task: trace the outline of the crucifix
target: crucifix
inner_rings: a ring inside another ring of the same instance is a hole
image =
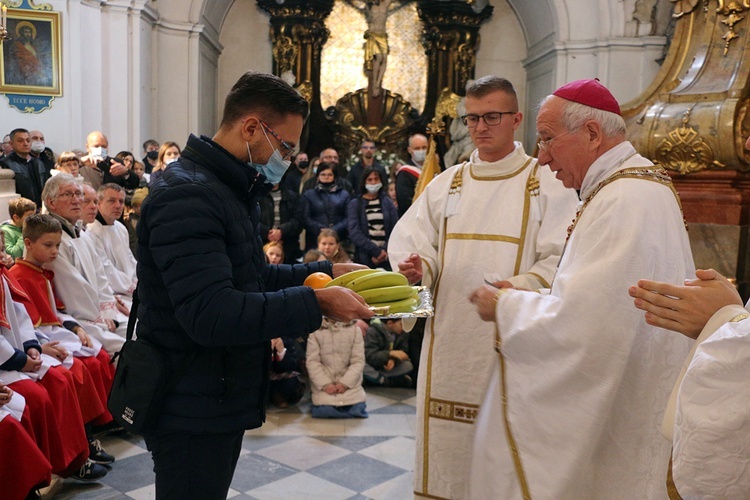
[[[345,0],[352,6],[364,14],[369,28],[364,32],[365,46],[364,72],[368,79],[368,94],[374,98],[379,97],[382,89],[382,83],[387,65],[387,59],[389,51],[388,38],[386,30],[386,22],[389,15],[407,4],[409,0]]]

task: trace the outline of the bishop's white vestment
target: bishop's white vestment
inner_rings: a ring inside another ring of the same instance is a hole
[[[472,459],[468,470],[470,498],[641,499],[665,499],[670,445],[659,433],[668,397],[691,343],[685,336],[646,325],[643,312],[634,307],[627,288],[643,277],[678,284],[694,276],[693,260],[680,205],[667,174],[636,153],[631,144],[625,141],[601,156],[587,171],[580,190],[583,203],[569,238],[549,295],[513,290],[500,294],[496,311],[497,345],[492,376],[476,426]]]
[[[469,299],[470,294],[487,280],[509,279],[519,288],[536,289],[549,287],[560,257],[566,228],[574,214],[577,198],[573,191],[565,189],[548,168],[539,167],[534,159],[526,155],[520,143],[516,143],[516,149],[504,159],[491,163],[481,161],[476,150],[469,162],[452,167],[435,178],[396,225],[389,241],[388,253],[394,270],[412,251],[421,257],[424,274],[422,284],[431,287],[436,315],[427,320],[419,370],[416,439],[415,494],[439,498],[456,498],[464,493],[465,470],[470,454],[474,423],[494,359],[494,328],[480,319]]]

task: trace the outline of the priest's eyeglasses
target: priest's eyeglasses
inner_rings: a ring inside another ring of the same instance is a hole
[[[500,123],[503,115],[508,114],[513,115],[517,113],[513,111],[508,111],[506,112],[491,112],[483,115],[469,114],[461,116],[460,118],[464,125],[470,128],[476,127],[482,118],[487,126],[495,126]]]
[[[295,147],[291,145],[287,142],[282,139],[271,127],[267,125],[264,121],[260,120],[261,125],[273,136],[280,142],[281,146],[280,152],[284,160],[288,159],[293,155],[295,151]]]
[[[580,126],[566,131],[554,137],[544,140],[540,139],[537,141],[537,145],[540,151],[549,151],[553,140],[564,136],[571,133],[580,128]]]

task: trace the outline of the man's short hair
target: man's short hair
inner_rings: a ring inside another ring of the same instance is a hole
[[[234,85],[226,98],[221,126],[232,124],[247,114],[253,112],[259,114],[266,122],[277,122],[283,117],[291,114],[301,116],[304,121],[307,117],[309,110],[308,102],[295,90],[280,78],[273,75],[250,71],[244,74]]]
[[[21,128],[16,128],[11,131],[9,135],[11,139],[12,141],[17,133],[29,133],[27,129]]]
[[[143,144],[143,150],[145,151],[151,146],[159,147],[159,143],[156,140],[152,139],[147,139]]]
[[[105,191],[109,189],[113,190],[119,193],[124,193],[125,189],[120,185],[113,183],[107,183],[100,186],[97,191],[98,200],[102,201],[104,198]]]
[[[52,233],[62,233],[62,228],[61,224],[57,219],[50,215],[46,214],[33,214],[26,219],[22,232],[22,235],[24,239],[28,238],[32,243],[36,241],[45,234]]]
[[[34,201],[26,198],[21,197],[19,198],[11,199],[8,204],[8,210],[10,216],[17,215],[20,219],[27,211],[36,211],[37,207]]]
[[[376,145],[375,141],[370,139],[366,139],[361,142],[360,148],[364,147],[366,144],[370,143],[374,145]]]
[[[510,81],[501,77],[493,75],[488,75],[474,81],[474,82],[467,87],[466,93],[467,97],[476,98],[481,98],[491,93],[499,91],[503,92],[511,96],[515,101],[516,109],[512,110],[500,110],[503,111],[512,111],[517,112],[517,96],[514,87]]]
[[[64,185],[71,184],[81,187],[82,186],[81,182],[71,175],[63,172],[60,172],[46,181],[42,193],[42,201],[49,211],[49,207],[46,202],[49,199],[55,198],[59,192],[60,187]]]

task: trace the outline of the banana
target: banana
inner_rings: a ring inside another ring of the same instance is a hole
[[[356,292],[377,288],[397,286],[408,286],[408,281],[405,276],[395,272],[383,271],[378,271],[378,272],[358,277],[348,283],[346,287]]]
[[[360,277],[375,273],[382,272],[376,269],[360,269],[342,275],[334,279],[325,285],[324,288],[336,286],[345,286],[352,281]]]
[[[413,287],[406,285],[399,286],[389,286],[364,290],[357,293],[370,305],[387,305],[381,303],[390,303],[406,299],[412,296],[414,292]]]
[[[402,300],[388,303],[371,304],[371,307],[388,307],[388,312],[384,314],[407,313],[413,311],[419,305],[419,300],[415,297],[412,296]]]

